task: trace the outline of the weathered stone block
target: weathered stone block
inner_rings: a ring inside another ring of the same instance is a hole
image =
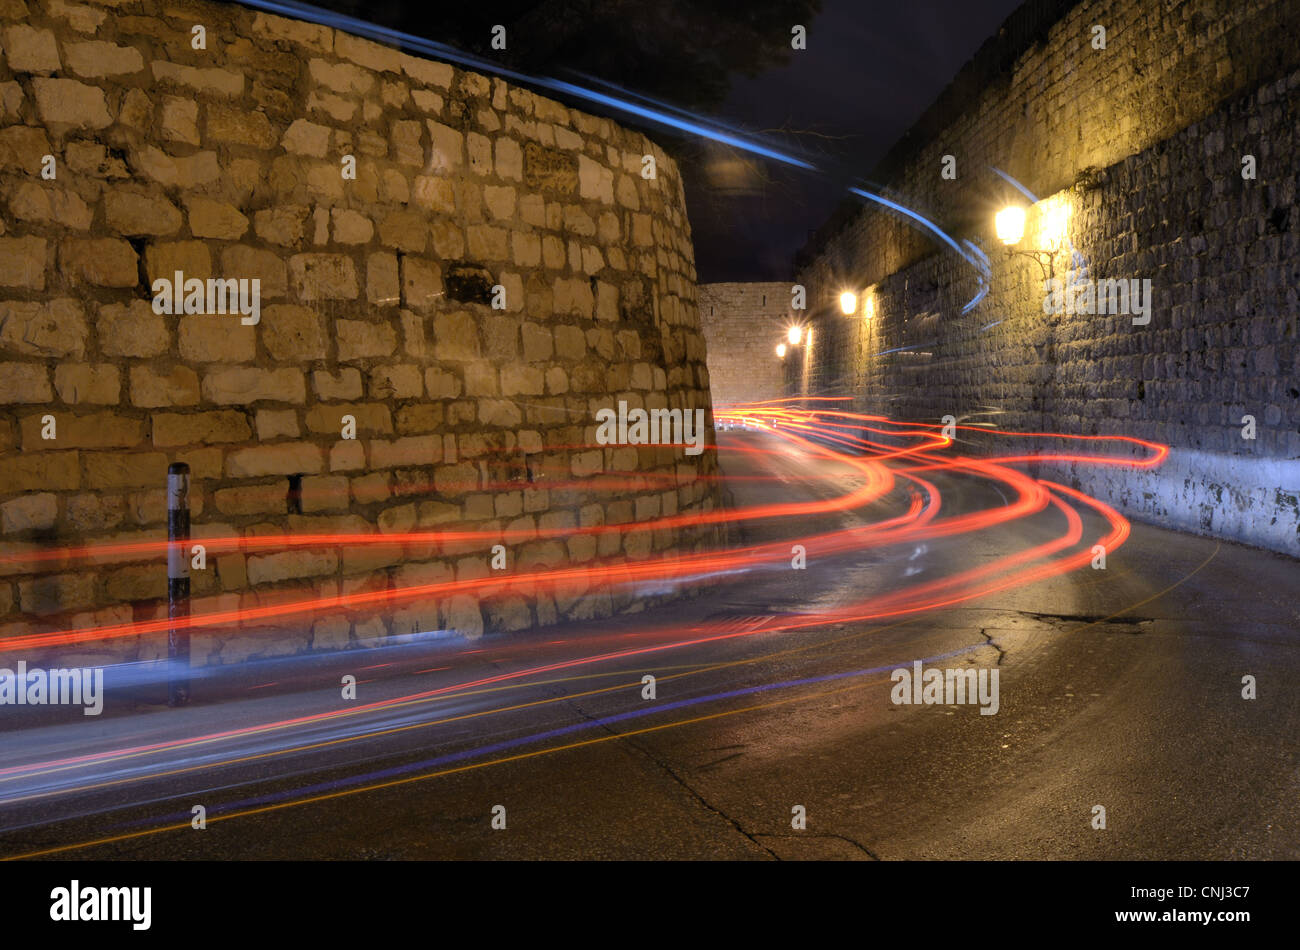
[[[266,150],[274,148],[279,140],[277,131],[265,114],[241,109],[220,103],[214,103],[206,107],[206,141],[209,147],[240,145]]]
[[[43,155],[51,153],[50,143],[44,129],[28,126],[13,125],[0,130],[0,168],[19,171],[31,175],[38,174],[42,166]]]
[[[187,203],[191,233],[196,237],[226,240],[236,240],[242,237],[249,227],[249,220],[237,208],[227,203],[196,196],[190,199]]]
[[[309,63],[309,73],[313,81],[341,94],[359,94],[364,95],[370,92],[375,83],[374,76],[369,72],[357,66],[346,63],[334,63],[321,59],[312,59]]]
[[[155,79],[160,83],[174,85],[185,86],[201,94],[228,97],[236,97],[242,94],[244,87],[244,78],[241,73],[214,67],[201,68],[182,65],[162,60],[154,60],[151,65]]]
[[[579,195],[583,198],[596,200],[606,204],[612,204],[614,200],[613,173],[610,169],[596,162],[584,155],[578,155]]]
[[[131,448],[143,443],[144,420],[121,416],[111,412],[102,412],[89,415],[74,415],[66,412],[33,414],[20,420],[21,440],[23,451],[76,448]],[[56,423],[56,438],[45,439],[46,415],[53,415]]]
[[[578,170],[576,157],[553,149],[549,149],[530,141],[523,148],[523,180],[527,190],[565,195],[574,194],[578,184]]]
[[[221,261],[223,277],[237,279],[260,279],[262,300],[284,297],[288,288],[287,270],[284,261],[274,252],[240,245],[223,249]]]
[[[232,410],[224,410],[194,413],[155,413],[152,417],[152,440],[154,445],[160,447],[183,445],[240,442],[249,441],[252,433],[245,413]]]
[[[429,85],[434,85],[444,89],[448,89],[455,73],[453,68],[446,63],[436,62],[403,54],[400,54],[400,63],[403,72],[415,81]]]
[[[88,337],[88,328],[80,305],[74,299],[58,298],[47,302],[0,301],[0,352],[37,357],[80,357],[85,353]]]
[[[178,209],[167,198],[119,187],[108,191],[104,198],[105,220],[108,227],[118,234],[133,236],[144,235],[173,235],[182,225],[182,218]]]
[[[444,292],[441,271],[436,263],[408,256],[401,259],[402,294],[402,305],[417,310],[431,309],[441,302]]]
[[[452,174],[458,171],[464,163],[464,137],[461,132],[432,120],[425,120],[431,139],[431,153],[426,168],[436,174]]]
[[[170,460],[166,453],[156,452],[139,453],[101,452],[82,453],[82,462],[85,472],[85,487],[89,489],[104,490],[165,486],[167,470]]]
[[[95,605],[95,590],[96,576],[92,571],[83,573],[48,575],[20,580],[17,585],[19,594],[19,605],[24,612],[41,615],[88,608]]]
[[[327,26],[266,14],[258,12],[254,17],[253,32],[270,38],[300,45],[318,52],[332,52],[334,44],[334,30]]]
[[[58,71],[61,67],[55,35],[51,30],[43,30],[20,24],[7,27],[4,31],[4,46],[9,68],[16,72],[29,73],[46,73]]]
[[[301,434],[298,422],[298,413],[294,410],[258,409],[255,422],[258,440],[265,442],[283,438],[299,438]]]
[[[7,491],[14,492],[38,490],[65,490],[78,488],[81,484],[80,453],[73,451],[63,451],[22,455],[0,458],[0,485],[4,485]],[[101,487],[94,484],[87,487]]]
[[[372,357],[391,356],[396,350],[397,336],[394,328],[386,323],[377,323],[366,321],[340,319],[335,322],[336,342],[339,361],[347,361]]]
[[[252,586],[296,578],[313,577],[337,573],[339,563],[336,553],[307,550],[294,550],[266,555],[252,555],[247,558],[247,579]]]
[[[390,410],[386,405],[375,403],[332,403],[315,405],[306,413],[306,424],[309,431],[316,433],[331,433],[337,436],[342,434],[344,415],[351,415],[355,421],[357,438],[375,434],[389,434],[393,431]]]
[[[313,309],[292,305],[272,305],[263,312],[260,327],[263,345],[274,359],[283,362],[296,362],[325,359],[327,352],[327,344],[322,318]]]
[[[169,96],[163,99],[160,127],[160,131],[164,139],[197,146],[200,141],[198,129],[198,103],[191,99]]]
[[[198,314],[179,317],[178,325],[179,353],[184,360],[197,363],[234,362],[247,362],[253,360],[256,353],[256,327],[242,323],[242,317],[233,315]]]
[[[506,229],[485,225],[470,225],[466,230],[470,258],[483,261],[501,261],[510,259],[508,245],[509,233]]]
[[[74,191],[52,187],[48,183],[22,182],[16,188],[9,202],[10,209],[18,219],[43,224],[54,224],[76,230],[85,230],[89,228],[93,219],[93,212]]]
[[[321,472],[323,468],[322,450],[319,446],[309,443],[285,443],[268,446],[260,446],[233,451],[226,458],[226,476],[234,478],[258,477],[271,475],[314,474]]]
[[[362,379],[359,370],[348,366],[334,371],[315,370],[312,375],[313,389],[320,400],[338,400],[359,399],[362,395]]]
[[[367,258],[366,291],[367,299],[370,303],[382,306],[397,305],[400,301],[400,286],[397,255],[387,252],[370,253]]]
[[[330,138],[330,129],[303,119],[296,119],[287,129],[281,139],[281,145],[286,151],[321,158],[327,154]]]
[[[311,476],[303,478],[301,493],[301,505],[304,513],[345,510],[349,509],[350,492],[349,477],[340,475],[338,476]]]
[[[54,526],[58,515],[58,497],[49,491],[20,496],[0,504],[0,529],[6,535],[23,533],[28,531],[49,529]]]
[[[88,41],[65,44],[65,52],[68,65],[74,72],[87,77],[100,77],[130,74],[141,71],[145,66],[140,51],[135,48],[102,41]]]
[[[215,151],[204,151],[181,157],[170,155],[153,146],[146,146],[132,153],[132,163],[139,173],[168,187],[186,189],[197,188],[217,181],[222,176]]]
[[[347,209],[332,209],[331,216],[334,241],[343,244],[364,244],[370,241],[374,233],[374,226],[368,217],[358,212]]]
[[[161,278],[167,280],[175,291],[175,273],[182,272],[184,281],[194,278],[205,280],[213,276],[212,264],[207,243],[199,240],[151,244],[146,248],[145,257],[150,289],[152,290],[153,282]]]
[[[126,304],[110,304],[100,307],[97,322],[97,334],[102,352],[107,356],[118,356],[148,358],[167,352],[171,346],[171,335],[164,317],[153,312],[150,302],[134,300]]]
[[[120,394],[120,382],[118,366],[110,364],[62,363],[55,368],[54,381],[59,398],[68,404],[88,403],[106,405],[117,405]]]
[[[46,240],[36,237],[0,238],[0,286],[37,290],[44,290],[47,267]]]
[[[295,246],[302,241],[308,209],[302,206],[294,207],[288,206],[256,211],[254,218],[254,228],[258,236],[267,242],[284,246]]]
[[[302,370],[287,368],[270,370],[253,367],[236,367],[209,371],[203,378],[202,391],[204,399],[215,404],[249,404],[263,400],[300,404],[305,402],[305,380]]]
[[[385,245],[410,253],[423,253],[429,241],[429,227],[424,217],[414,212],[400,211],[393,211],[388,213],[380,223],[379,228],[381,242]]]
[[[370,467],[377,469],[407,466],[428,466],[440,462],[442,457],[442,441],[437,435],[421,435],[389,440],[373,439],[370,444]]]
[[[199,379],[195,371],[185,366],[175,366],[164,374],[149,366],[132,365],[129,372],[131,404],[147,408],[196,405],[200,397]]]
[[[383,399],[399,399],[418,398],[423,395],[423,379],[420,367],[413,365],[375,367],[371,372],[370,381],[370,394],[372,398]]]

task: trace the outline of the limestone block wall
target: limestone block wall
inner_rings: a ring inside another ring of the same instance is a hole
[[[1283,0],[1026,0],[963,68],[936,101],[868,176],[868,188],[881,190],[956,234],[985,237],[992,212],[1020,194],[994,171],[1005,172],[1041,198],[1071,186],[1093,170],[1105,168],[1158,143],[1215,111],[1222,104],[1290,73],[1300,62],[1300,3]],[[935,252],[933,236],[874,204],[847,201],[801,253],[800,266],[812,266],[816,258],[864,287]],[[956,178],[941,178],[945,155],[954,157]],[[1105,49],[1094,49],[1095,27],[1105,28]]]
[[[483,528],[485,543],[455,548],[437,543],[220,553],[193,575],[196,613],[484,575],[491,533],[634,522],[713,507],[714,453],[686,457],[680,449],[593,445],[597,410],[617,405],[710,409],[682,184],[674,161],[644,136],[500,81],[324,28],[223,4],[177,0],[0,1],[0,638],[51,630],[91,630],[160,616],[166,569],[157,552],[74,561],[55,553],[74,545],[165,539],[165,476],[170,461],[190,464],[195,538]],[[269,623],[197,630],[194,663],[218,662],[448,627],[470,635],[611,612],[633,602],[633,593],[559,599],[522,589],[489,601],[405,602],[396,610],[314,612]],[[710,533],[683,528],[509,542],[512,570],[696,549]],[[260,281],[260,320],[252,326],[239,315],[156,313],[154,280],[189,277]],[[162,638],[119,635],[79,647],[95,657],[154,657]],[[613,491],[599,482],[607,471],[654,475]],[[643,155],[655,156],[657,177],[642,178]]]
[[[1300,347],[1297,336],[1300,247],[1294,212],[1300,169],[1294,159],[1300,88],[1300,8],[1284,3],[1188,4],[1093,3],[1068,6],[1061,20],[1038,25],[1037,41],[1021,52],[1006,88],[994,87],[924,146],[895,152],[900,194],[925,195],[951,211],[934,219],[959,240],[973,240],[990,258],[989,292],[968,314],[959,312],[978,290],[973,268],[917,236],[895,241],[904,226],[870,210],[828,229],[805,257],[799,274],[818,310],[812,364],[797,382],[809,392],[850,392],[868,409],[935,423],[946,414],[1008,430],[1130,434],[1171,445],[1170,461],[1156,471],[1073,466],[1048,472],[1153,522],[1300,554]],[[1045,276],[1070,284],[1113,279],[1151,281],[1150,323],[1135,326],[1130,315],[1045,312]],[[969,171],[976,163],[1009,169],[1042,200],[1030,208],[1021,249],[1052,249],[1042,235],[1048,214],[1065,215],[1065,241],[1049,256],[1010,256],[993,234],[993,213],[1005,203],[1031,204],[1004,183],[996,188]],[[833,310],[833,299],[845,287],[872,295],[875,316],[846,318]],[[1038,102],[1057,103],[1078,76],[1093,76],[1095,88],[1076,90],[1063,117],[1037,114]],[[1088,22],[1110,24],[1106,53],[1087,49]],[[941,181],[939,156],[957,154],[958,179]],[[1183,78],[1177,87],[1150,86],[1152,73]],[[1242,177],[1244,156],[1254,157],[1255,178]],[[1261,83],[1259,75],[1289,61],[1291,66]],[[1246,415],[1255,419],[1254,439],[1243,438]],[[1115,68],[1100,70],[1101,57],[1114,55]]]
[[[776,345],[784,340],[789,327],[801,316],[791,309],[791,284],[786,282],[726,282],[699,285],[699,308],[702,327],[707,344],[709,378],[714,405],[770,400],[781,396],[784,384],[783,367],[775,352]]]

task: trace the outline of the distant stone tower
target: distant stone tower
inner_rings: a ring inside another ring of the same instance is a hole
[[[785,341],[789,327],[797,321],[791,303],[791,282],[735,282],[698,285],[700,319],[707,346],[707,363],[714,406],[774,399],[784,395],[784,361],[776,354],[776,346]],[[791,347],[786,360],[796,358],[795,348]]]

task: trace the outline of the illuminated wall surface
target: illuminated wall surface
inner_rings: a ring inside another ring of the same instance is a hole
[[[702,284],[699,288],[700,317],[707,345],[710,389],[715,406],[771,399],[783,386],[783,364],[776,358],[775,345],[786,340],[789,327],[796,322],[791,303],[790,282],[740,282]],[[797,354],[797,349],[791,345],[788,350]]]
[[[831,220],[801,256],[795,279],[807,285],[815,338],[807,378],[792,380],[786,393],[854,394],[860,408],[936,423],[946,415],[1009,430],[1128,435],[1168,443],[1172,456],[1159,470],[1138,472],[1121,468],[1038,469],[1156,523],[1300,554],[1300,348],[1297,344],[1300,244],[1295,156],[1300,145],[1300,6],[1292,2],[1198,2],[1139,5],[1116,3],[1036,3],[1023,6],[1000,36],[989,41],[884,163],[887,196],[925,215],[958,240],[973,240],[988,258],[987,294],[965,314],[960,311],[983,290],[978,267],[880,207],[857,207]],[[1070,312],[1046,293],[1051,277],[1085,295],[1089,281],[1151,281],[1149,323],[1142,314]],[[1024,235],[1013,256],[994,234],[994,215],[1009,203],[1027,207]],[[847,288],[872,299],[873,315],[842,315],[837,298]],[[1093,48],[1096,25],[1106,26],[1105,49]],[[955,159],[955,178],[942,177],[948,155]],[[1035,205],[995,168],[1041,200]]]
[[[157,551],[74,562],[28,556],[88,541],[165,539],[165,482],[170,461],[191,465],[194,536],[400,532],[501,526],[515,571],[699,547],[707,535],[693,528],[527,540],[530,530],[639,520],[712,508],[714,453],[594,444],[598,408],[710,408],[696,305],[692,248],[677,166],[646,137],[501,82],[316,26],[207,2],[46,3],[0,0],[0,519],[0,637],[165,617],[166,568]],[[459,547],[437,543],[216,554],[192,576],[195,613],[486,575],[490,556],[482,539]],[[637,593],[554,597],[533,588],[355,613],[319,611],[279,619],[274,627],[193,631],[195,664],[347,644],[348,640],[445,628],[472,635],[621,610]],[[154,280],[260,280],[257,316],[154,312]],[[166,649],[160,637],[83,644],[81,656],[151,657]],[[590,489],[606,470],[658,475]],[[194,25],[205,26],[206,49],[195,49]]]

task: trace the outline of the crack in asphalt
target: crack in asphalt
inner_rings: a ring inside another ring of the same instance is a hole
[[[1125,615],[1063,614],[1019,610],[1015,612],[1023,616],[1039,620],[1049,621],[1076,622],[1080,623],[1137,626],[1154,622],[1154,618],[1148,618]]]
[[[744,752],[736,752],[698,767],[701,772],[731,760],[742,756]]]
[[[998,658],[997,665],[1000,667],[1007,654],[1006,650],[1000,646],[992,636],[986,632],[986,628],[981,628],[979,632],[987,640],[989,645],[995,648],[998,652]]]
[[[619,737],[625,745],[629,746],[665,773],[687,792],[698,804],[722,819],[753,844],[777,861],[781,860],[780,856],[757,840],[756,836],[746,831],[739,822],[711,803],[668,764],[655,755],[647,748],[630,737],[616,731],[597,717],[591,715],[575,702],[570,702],[570,706],[577,711],[579,715],[601,728],[611,735]]]
[[[878,861],[882,860],[879,856],[856,840],[842,834],[825,832],[827,833],[779,834],[761,834],[757,837],[771,838],[779,840],[795,840],[811,838],[828,838],[841,840],[860,850],[873,860]]]

